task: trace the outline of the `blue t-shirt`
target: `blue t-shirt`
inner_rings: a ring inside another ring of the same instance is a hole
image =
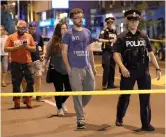
[[[44,42],[42,36],[40,34],[36,33],[35,32],[32,36],[35,42],[36,48],[36,52],[31,52],[32,61],[40,60],[40,57],[39,46],[42,47],[44,46]]]
[[[72,29],[67,31],[64,35],[62,39],[62,43],[68,45],[68,58],[70,66],[76,68],[81,68],[90,67],[90,63],[89,54],[88,45],[92,43],[92,38],[91,33],[88,29],[84,28],[83,29],[82,31],[78,31],[73,28]]]

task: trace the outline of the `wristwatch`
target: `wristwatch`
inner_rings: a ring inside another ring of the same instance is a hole
[[[159,68],[157,68],[156,71],[161,71],[161,69]]]

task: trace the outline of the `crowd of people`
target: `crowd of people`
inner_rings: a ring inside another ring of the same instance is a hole
[[[1,86],[6,87],[6,76],[8,68],[8,60],[10,60],[11,68],[11,73],[13,89],[13,93],[17,93],[21,92],[21,84],[22,86],[22,92],[39,92],[41,89],[41,77],[43,72],[49,67],[51,75],[50,79],[54,86],[56,91],[62,92],[71,91],[95,91],[95,76],[97,72],[95,66],[93,51],[93,42],[91,32],[86,28],[82,27],[83,19],[83,9],[76,8],[70,11],[70,18],[73,23],[73,27],[69,30],[67,24],[60,22],[55,26],[54,32],[52,37],[45,46],[41,35],[36,32],[36,23],[32,22],[28,24],[22,20],[18,21],[17,26],[17,31],[9,36],[5,35],[5,28],[1,25],[1,51],[2,73],[2,81]],[[161,76],[161,71],[152,50],[152,47],[147,35],[142,33],[137,29],[141,15],[141,12],[137,10],[129,10],[124,13],[126,23],[128,29],[118,36],[117,35],[114,25],[115,18],[111,17],[104,19],[107,27],[102,30],[99,39],[102,43],[102,49],[103,83],[102,81],[103,91],[112,88],[117,88],[118,86],[114,85],[115,69],[115,64],[117,64],[121,73],[120,90],[133,90],[136,80],[138,84],[138,88],[144,90],[151,89],[151,80],[149,72],[149,56],[151,61],[156,70],[158,81]],[[151,119],[150,98],[150,94],[139,94],[140,100],[142,130],[149,131],[153,131],[154,127],[150,123]],[[73,96],[74,106],[77,118],[77,129],[85,129],[86,127],[85,123],[84,108],[88,104],[92,97],[91,94],[87,96]],[[128,105],[129,105],[130,95],[120,95],[119,100],[117,105],[116,126],[123,126],[123,121]],[[67,111],[65,103],[69,96],[56,96],[55,98],[57,109],[57,116],[64,116]],[[28,96],[23,98],[23,102],[28,108],[32,108],[31,97]],[[20,97],[13,97],[15,110],[20,108]],[[40,101],[43,98],[37,95],[36,100]],[[41,52],[39,50],[41,46]]]

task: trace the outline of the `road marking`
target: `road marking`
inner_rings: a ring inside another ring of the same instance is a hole
[[[51,105],[56,107],[56,104],[55,103],[48,100],[43,100],[44,102]]]

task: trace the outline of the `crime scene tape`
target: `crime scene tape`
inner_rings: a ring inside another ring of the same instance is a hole
[[[159,42],[164,42],[162,43],[166,42],[166,40],[162,40],[154,39],[150,39],[150,41]]]
[[[101,91],[76,91],[70,92],[72,91],[68,92],[67,91],[63,92],[39,92],[33,93],[35,92],[27,93],[0,93],[0,97],[5,97],[22,96],[74,96],[78,95],[76,96],[87,95],[111,95],[128,94],[150,94],[148,93],[153,94],[159,94],[166,93],[165,91],[166,91],[165,89],[156,89],[154,90],[122,90],[112,91],[114,90],[106,91],[108,90],[104,91],[103,90]]]

